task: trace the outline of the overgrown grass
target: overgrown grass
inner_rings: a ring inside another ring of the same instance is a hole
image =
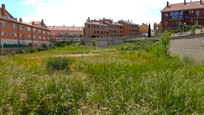
[[[68,46],[38,53],[15,56],[10,56],[0,57],[0,113],[29,114],[58,114],[62,115],[73,114],[158,114],[204,114],[204,72],[204,67],[203,63],[196,63],[187,57],[181,60],[177,57],[166,57],[161,49],[160,43],[157,43],[149,41],[141,41],[143,42],[132,44],[126,44],[104,48],[97,48],[94,51],[93,47],[83,46]],[[88,57],[56,58],[62,61],[56,61],[55,58],[48,56],[55,56],[74,53],[81,54],[92,52],[98,50],[102,50],[97,52],[99,55]],[[50,62],[59,65],[61,62],[66,65],[63,68],[69,67],[69,72],[64,69],[56,70],[51,73],[46,70]],[[109,50],[112,52],[103,53]]]

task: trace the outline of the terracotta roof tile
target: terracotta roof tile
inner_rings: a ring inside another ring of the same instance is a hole
[[[105,21],[106,24],[113,25],[123,26],[123,25],[116,22],[112,22],[112,23],[108,21]]]
[[[200,9],[204,8],[204,4],[200,4],[200,1],[196,1],[194,2],[187,2],[187,5],[183,4],[185,3],[173,4],[169,4],[169,7],[166,6],[161,12],[167,12],[172,11],[185,10],[196,9]]]
[[[139,24],[137,24],[123,20],[120,20],[123,22],[130,25],[135,25],[139,26]]]
[[[47,26],[48,29],[53,30],[65,30],[78,31],[83,31],[83,27],[76,27],[62,26]]]
[[[109,26],[100,22],[86,22],[87,24],[91,24],[104,26]]]

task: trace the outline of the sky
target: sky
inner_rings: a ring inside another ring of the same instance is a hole
[[[161,10],[166,6],[167,0],[0,0],[0,4],[5,4],[8,12],[16,18],[22,18],[24,22],[39,21],[43,19],[47,26],[64,26],[62,25],[69,26],[83,26],[89,16],[91,20],[92,19],[97,19],[95,20],[101,19],[104,17],[108,19],[112,19],[116,22],[121,19],[126,20],[132,20],[132,22],[140,25],[143,23],[145,23],[153,25],[154,22],[159,23],[161,20]],[[170,4],[177,3],[183,3],[185,0],[168,0]],[[190,2],[191,0],[187,0],[185,1]]]

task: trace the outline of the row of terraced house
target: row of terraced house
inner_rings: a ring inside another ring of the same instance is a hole
[[[18,19],[13,17],[6,9],[6,7],[3,3],[2,6],[0,9],[0,20],[1,24],[0,29],[0,44],[29,44],[38,45],[44,43],[50,44],[53,39],[55,41],[62,38],[71,40],[74,38],[82,38],[83,36],[83,27],[67,26],[46,26],[43,19],[40,21],[32,21],[29,23],[25,23],[22,18]]]
[[[113,20],[111,19],[105,19],[105,18],[97,20],[91,20],[88,17],[87,22],[85,22],[85,27],[84,34],[85,38],[89,38],[106,37],[113,37],[124,36],[128,36],[139,35],[139,25],[134,23],[131,22],[133,21],[129,21],[121,20],[117,22],[113,22]]]
[[[0,40],[1,44],[28,44],[30,43],[35,44],[46,43],[50,43],[50,39],[51,35],[50,36],[50,31],[44,23],[44,21],[43,20],[39,21],[32,21],[29,23],[24,23],[21,18],[18,20],[11,15],[6,9],[5,5],[3,3],[2,6],[0,10],[0,20],[1,24],[0,31],[1,32],[0,36]]]

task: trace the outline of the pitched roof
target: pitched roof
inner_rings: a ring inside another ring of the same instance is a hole
[[[83,27],[76,27],[62,26],[47,26],[48,29],[53,30],[66,30],[69,31],[67,30],[74,31],[83,31]]]
[[[107,26],[109,26],[100,22],[94,22],[90,21],[92,22],[86,22],[86,24],[91,24],[96,25]]]
[[[171,11],[186,10],[196,9],[200,9],[204,8],[204,3],[202,4],[200,4],[200,1],[197,1],[193,2],[187,2],[187,5],[186,5],[183,3],[173,4],[169,4],[169,7],[166,6],[161,12],[167,12]]]
[[[109,25],[114,25],[123,26],[123,25],[116,22],[112,22],[106,21],[104,22]]]
[[[121,21],[123,22],[130,25],[135,25],[139,26],[139,24],[136,24],[128,21],[122,20]]]

